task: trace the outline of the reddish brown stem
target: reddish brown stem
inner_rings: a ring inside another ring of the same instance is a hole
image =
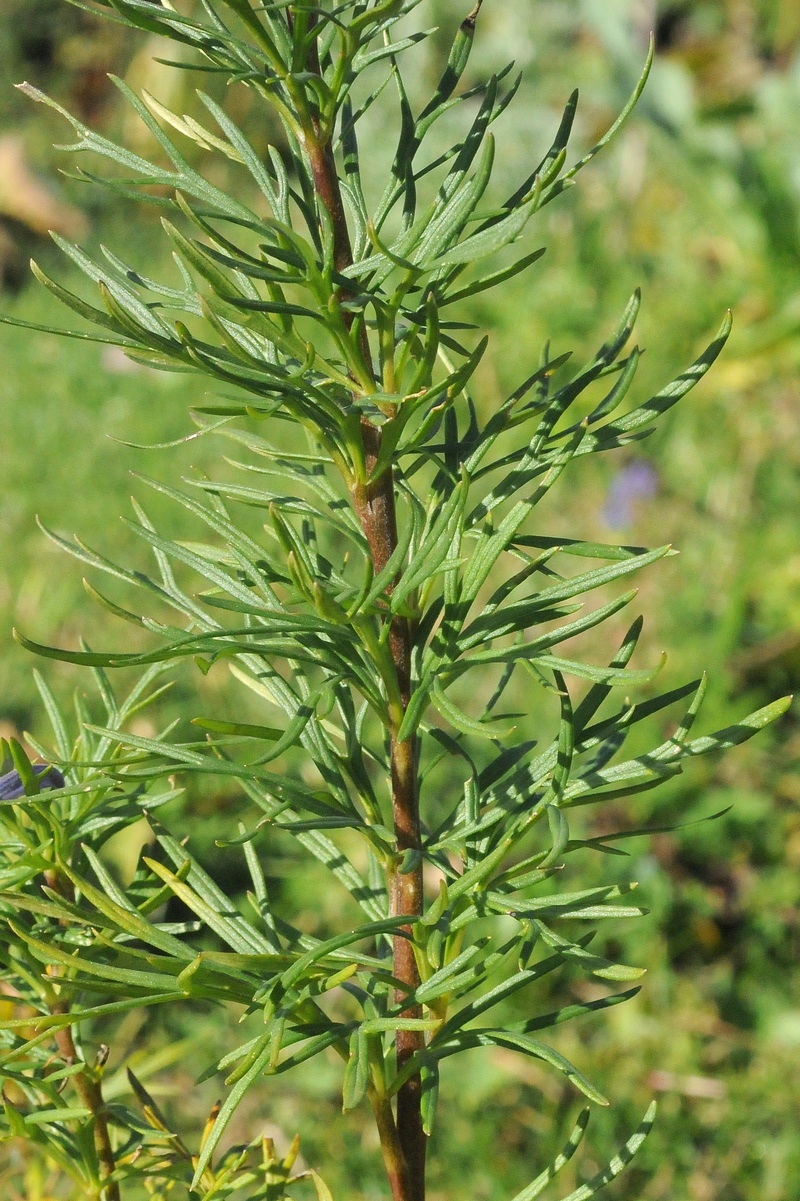
[[[332,149],[329,143],[322,147],[317,144],[309,147],[309,156],[316,189],[330,216],[333,228],[334,240],[334,266],[337,272],[345,270],[352,262],[352,253],[350,237]]]
[[[391,778],[393,819],[398,857],[388,880],[391,916],[420,917],[423,911],[423,877],[419,812],[416,737],[398,741],[399,724],[391,730]],[[421,1078],[415,1074],[398,1090],[396,1124],[388,1104],[381,1104],[376,1114],[394,1201],[424,1201],[426,1141],[421,1115]],[[366,537],[375,575],[383,569],[398,543],[393,470],[390,466],[376,481],[353,485],[353,504]],[[333,153],[329,144],[321,145],[312,130],[307,146],[316,189],[330,216],[334,235],[334,265],[340,273],[352,263],[352,247]],[[396,676],[401,712],[405,712],[410,699],[412,630],[409,620],[398,616],[391,624],[389,643]],[[410,937],[413,925],[411,920],[394,939],[394,975],[411,991],[420,984],[419,974]],[[361,430],[367,481],[371,477],[380,450],[382,430],[363,418]],[[399,1031],[395,1039],[398,1071],[425,1042],[421,1031]],[[408,851],[419,853],[407,871],[399,870]],[[366,365],[371,364],[365,328],[360,331]],[[404,1016],[415,1018],[423,1016],[418,1005],[404,1010]]]
[[[417,791],[415,738],[400,742],[393,735],[391,749],[393,815],[398,850],[420,851],[419,811]],[[412,1189],[409,1201],[425,1201],[425,1162],[427,1141],[423,1128],[421,1108],[422,1084],[420,1074],[415,1074],[399,1089],[397,1100],[397,1122],[399,1142],[410,1171]],[[390,883],[390,910],[393,915],[417,917],[423,913],[423,874],[421,857],[415,866],[404,872],[394,871]],[[407,986],[415,989],[419,984],[419,975],[411,941],[407,938],[394,936],[394,975]],[[422,1031],[398,1031],[396,1038],[396,1050],[398,1071],[425,1044]],[[422,1007],[417,1005],[404,1010],[404,1017],[422,1018]],[[410,925],[401,928],[410,936],[412,929]]]
[[[418,862],[403,872],[399,861],[392,870],[389,881],[390,913],[394,916],[419,917],[423,911],[423,877],[419,812],[416,737],[400,741],[395,728],[391,734],[391,774],[393,818],[397,853],[417,852]],[[397,532],[393,476],[390,468],[375,483],[355,489],[355,505],[368,542],[375,572],[382,571],[397,543]],[[397,1100],[397,1129],[399,1146],[408,1172],[409,1191],[395,1194],[396,1201],[424,1201],[426,1138],[423,1130],[421,1110],[421,1078],[415,1074],[399,1089]],[[411,658],[412,628],[407,618],[393,619],[389,640],[403,713],[408,706],[411,692]],[[411,990],[421,983],[410,937],[413,928],[409,923],[394,939],[394,975]],[[397,1066],[399,1071],[412,1055],[423,1047],[424,1037],[421,1031],[399,1031],[396,1037]],[[376,461],[380,448],[381,430],[366,421],[362,421],[362,433],[368,477]],[[421,1006],[412,1006],[403,1012],[405,1017],[418,1018],[422,1016]]]

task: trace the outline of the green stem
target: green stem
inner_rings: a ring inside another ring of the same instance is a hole
[[[101,1087],[88,1065],[84,1064],[83,1069],[72,1078],[81,1103],[91,1114],[94,1142],[99,1164],[101,1188],[96,1201],[121,1201],[120,1191],[118,1183],[109,1179],[115,1170],[116,1165]],[[69,1067],[80,1061],[70,1025],[55,1031],[54,1038],[60,1056]],[[43,875],[47,885],[70,901],[73,900],[71,883],[58,871],[49,868]],[[54,1015],[66,1014],[68,1010],[67,1002],[57,1001],[49,1007]]]
[[[406,1161],[400,1146],[397,1126],[389,1098],[370,1088],[369,1095],[376,1121],[386,1173],[390,1185],[393,1201],[404,1201],[413,1195]]]

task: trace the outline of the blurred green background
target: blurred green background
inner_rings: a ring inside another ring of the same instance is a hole
[[[582,89],[574,152],[585,151],[612,121],[640,71],[650,29],[656,32],[657,61],[637,115],[565,198],[542,213],[538,234],[549,249],[542,266],[511,283],[502,297],[475,306],[476,317],[494,331],[479,390],[487,407],[517,381],[548,336],[555,352],[594,349],[638,283],[643,290],[641,394],[682,370],[732,307],[736,331],[720,364],[647,441],[604,462],[581,465],[559,487],[547,513],[557,533],[656,545],[670,540],[682,551],[640,581],[648,650],[668,649],[670,678],[677,684],[705,667],[713,678],[707,718],[720,725],[796,686],[800,659],[800,7],[794,0],[485,0],[471,73],[473,80],[513,58],[525,74],[522,91],[499,130],[500,171],[518,179],[546,147],[570,89]],[[800,726],[791,712],[779,727],[715,765],[704,761],[668,788],[595,815],[594,829],[689,820],[732,806],[717,822],[629,843],[631,858],[583,862],[581,879],[638,878],[651,916],[618,933],[621,953],[649,968],[642,993],[631,1003],[564,1029],[556,1043],[612,1097],[612,1111],[594,1114],[588,1153],[568,1169],[555,1197],[592,1174],[637,1121],[654,1092],[662,1098],[660,1122],[633,1166],[607,1193],[633,1201],[796,1201],[800,1185]],[[96,646],[119,645],[126,633],[84,596],[80,569],[42,538],[34,521],[81,534],[94,546],[138,560],[118,515],[129,511],[130,467],[171,478],[219,453],[209,438],[170,452],[137,451],[107,438],[156,443],[186,433],[188,404],[201,395],[197,381],[135,368],[115,352],[0,326],[0,652],[2,733],[42,728],[29,659],[9,638],[15,624],[37,639],[73,645],[81,632]],[[164,49],[56,0],[4,0],[0,17],[0,267],[3,311],[35,321],[61,323],[56,304],[28,282],[27,258],[55,262],[46,228],[146,256],[160,255],[154,218],[143,207],[111,212],[108,199],[58,175],[70,163],[51,149],[65,127],[11,88],[21,78],[43,87],[92,122],[149,150],[142,132],[119,107],[106,73],[113,70],[170,103],[180,85],[152,58]],[[446,1074],[431,1177],[431,1201],[501,1201],[537,1174],[575,1117],[577,1098],[558,1078],[505,1052],[480,1052]],[[338,1200],[383,1196],[374,1137],[360,1114],[337,1117],[338,1069],[334,1063],[265,1089],[240,1115],[235,1135],[302,1133],[306,1158],[321,1169]],[[165,1048],[157,1087],[183,1122],[215,1100],[208,1086],[193,1087],[212,1040],[231,1038],[228,1016],[197,1011],[156,1029],[132,1018],[119,1037],[139,1057],[146,1038]],[[236,891],[239,867],[214,845],[210,816],[236,804],[231,797],[194,796],[184,813],[213,873]],[[431,85],[463,5],[427,0],[422,20],[442,30],[416,52],[413,87]],[[60,1196],[59,1182],[13,1147],[0,1162],[9,1195],[37,1201]],[[314,909],[315,875],[302,876],[289,848],[270,865],[275,887],[295,910]],[[201,685],[186,673],[168,704],[191,716]],[[48,664],[48,677],[63,694],[83,681],[72,670]],[[259,136],[244,96],[230,96],[237,117]],[[186,1037],[199,1040],[188,1064],[176,1063]]]

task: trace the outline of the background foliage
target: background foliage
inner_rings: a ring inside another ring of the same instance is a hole
[[[713,675],[708,719],[718,725],[792,687],[800,668],[800,563],[795,516],[798,507],[800,303],[796,280],[800,249],[800,18],[790,0],[668,4],[486,0],[483,35],[470,68],[474,76],[512,55],[525,70],[525,95],[501,140],[508,167],[542,146],[574,80],[583,89],[578,141],[588,147],[630,91],[651,25],[659,35],[656,67],[637,118],[545,223],[548,256],[533,285],[520,283],[476,311],[494,330],[479,389],[489,405],[514,380],[517,350],[553,337],[553,350],[592,350],[638,281],[644,282],[642,386],[661,383],[698,350],[728,304],[735,308],[735,333],[723,360],[684,406],[637,450],[582,470],[580,490],[560,492],[551,520],[565,534],[657,544],[672,540],[684,551],[645,578],[648,646],[669,648],[676,678],[700,660]],[[651,825],[734,807],[715,824],[635,842],[619,876],[639,878],[653,916],[626,931],[622,955],[651,965],[644,992],[633,1002],[572,1031],[558,1046],[601,1083],[617,1104],[606,1126],[598,1114],[593,1137],[598,1156],[638,1118],[653,1090],[665,1093],[660,1122],[633,1169],[613,1186],[617,1197],[782,1200],[800,1192],[796,1120],[800,1074],[799,735],[790,715],[777,731],[728,757],[722,769],[703,764],[663,793],[627,802],[622,818]],[[86,629],[102,644],[97,609],[84,609],[80,581],[33,528],[33,513],[61,529],[86,531],[115,551],[124,536],[115,515],[127,506],[126,452],[103,435],[155,443],[184,433],[186,403],[195,383],[133,370],[113,355],[63,343],[31,341],[3,328],[0,621],[62,644]],[[20,286],[24,256],[33,247],[46,268],[48,251],[30,214],[45,178],[67,224],[91,195],[57,179],[40,108],[34,134],[29,110],[9,84],[24,77],[52,91],[92,122],[116,131],[123,119],[104,80],[108,68],[135,78],[169,104],[162,77],[138,44],[57,1],[12,0],[0,18],[2,145],[23,130],[29,206],[0,191],[6,286]],[[467,1178],[474,1198],[506,1198],[545,1157],[554,1114],[566,1126],[574,1109],[571,1096],[545,1074],[498,1052],[452,1074],[437,1140],[451,1148],[434,1188],[442,1198],[455,1196]],[[310,1163],[325,1158],[326,1131],[337,1102],[335,1078],[315,1068],[302,1087],[273,1094],[267,1119],[289,1139],[300,1128]],[[39,726],[29,658],[3,641],[4,720],[13,731]],[[358,1115],[349,1115],[338,1177],[327,1172],[335,1196],[377,1195]],[[168,1069],[176,1038],[204,1036],[197,1026],[164,1030],[159,1089],[202,1110],[213,1102],[184,1069]],[[307,876],[298,888],[288,851],[273,864],[274,881],[301,916],[314,900]],[[14,1160],[4,1172],[26,1201],[49,1196],[35,1169]],[[3,306],[30,319],[46,319],[43,294],[24,288]],[[91,196],[91,241],[111,240],[116,218]],[[445,37],[418,51],[418,70],[429,79],[436,75]],[[234,887],[235,858],[208,846],[216,877]],[[181,713],[190,703],[195,683],[187,672],[169,702]],[[224,806],[224,795],[193,795],[192,818]],[[430,20],[451,31],[454,6],[440,2]],[[204,466],[204,442],[183,448],[186,465]],[[266,1115],[250,1111],[240,1135],[259,1133]],[[64,692],[76,682],[68,668],[47,674]],[[149,238],[147,212],[136,210],[143,238]],[[132,1020],[128,1038],[135,1048],[143,1031]],[[119,846],[122,872],[136,848]]]

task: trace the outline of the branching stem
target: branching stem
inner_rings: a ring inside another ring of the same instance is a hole
[[[100,1171],[101,1188],[97,1201],[122,1201],[118,1182],[109,1179],[114,1173],[116,1165],[101,1086],[88,1065],[84,1064],[83,1069],[72,1078],[81,1103],[91,1114],[94,1140]],[[71,1028],[67,1026],[56,1031],[54,1036],[59,1055],[69,1067],[80,1061]],[[44,873],[45,882],[54,890],[72,901],[72,890],[70,884],[60,872],[49,870]],[[50,1007],[53,1015],[62,1015],[68,1012],[67,1002],[58,1001]]]
[[[82,1105],[91,1112],[95,1146],[100,1169],[101,1189],[98,1201],[120,1201],[120,1192],[118,1182],[109,1179],[115,1169],[115,1159],[105,1109],[105,1104],[100,1083],[92,1077],[88,1064],[72,1078]],[[56,1032],[55,1039],[61,1057],[68,1066],[80,1061],[70,1026]],[[65,1012],[56,1007],[53,1012]]]

